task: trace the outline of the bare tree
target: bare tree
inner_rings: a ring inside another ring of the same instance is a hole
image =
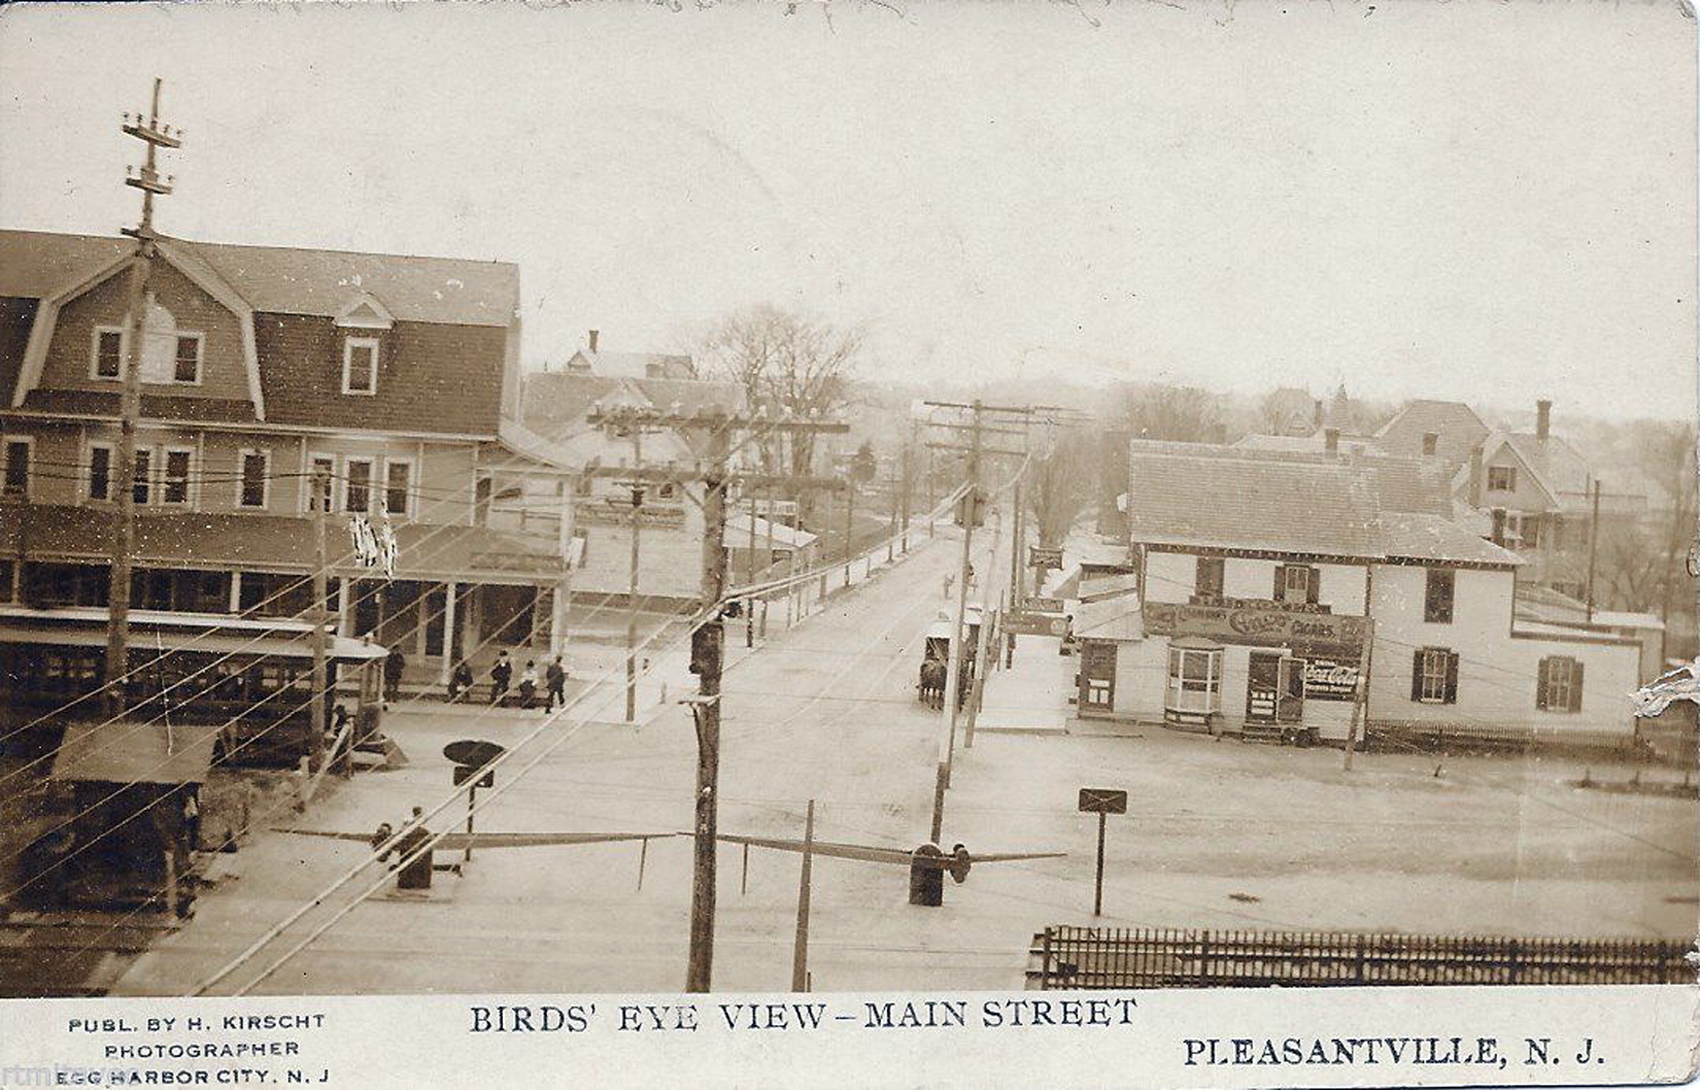
[[[1691,583],[1685,564],[1688,549],[1696,534],[1697,492],[1696,465],[1696,429],[1694,424],[1669,422],[1645,428],[1640,439],[1641,464],[1659,495],[1652,497],[1656,509],[1651,558],[1656,558],[1659,578],[1657,603],[1661,618],[1668,621],[1674,608],[1686,612],[1693,607],[1692,595],[1686,591]]]
[[[750,405],[777,414],[830,415],[848,404],[850,370],[863,341],[860,329],[840,329],[813,318],[763,303],[726,315],[703,338],[697,354],[709,376],[727,378],[743,387]],[[778,443],[764,444],[761,450],[765,470],[777,472],[788,455],[789,463],[783,470],[797,474],[808,474],[815,454],[815,435],[795,433],[783,450]]]
[[[1196,442],[1207,442],[1222,438],[1222,405],[1217,397],[1199,388],[1168,385],[1152,385],[1124,390],[1122,415],[1133,438]]]
[[[1098,447],[1095,437],[1085,432],[1069,431],[1063,434],[1046,458],[1035,458],[1023,492],[1042,547],[1060,546],[1077,519],[1095,498],[1097,481],[1095,453]]]

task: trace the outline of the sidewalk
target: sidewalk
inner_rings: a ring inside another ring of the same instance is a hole
[[[1073,709],[1068,701],[1074,690],[1073,680],[1079,659],[1058,654],[1058,637],[1019,635],[1011,668],[993,670],[986,677],[983,705],[976,722],[976,730],[997,733],[1065,734]]]

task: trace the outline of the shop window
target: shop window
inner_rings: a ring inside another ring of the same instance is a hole
[[[1198,557],[1196,562],[1195,593],[1200,599],[1218,599],[1222,597],[1224,588],[1224,559],[1220,557]]]
[[[1167,689],[1165,706],[1170,711],[1200,714],[1220,711],[1223,652],[1222,648],[1204,649],[1171,647],[1170,651]]]
[[[1411,698],[1414,702],[1432,704],[1452,704],[1456,702],[1458,667],[1459,656],[1447,648],[1419,648],[1414,653]]]
[[[1424,603],[1424,620],[1428,623],[1451,623],[1453,619],[1455,573],[1452,569],[1440,568],[1427,568]]]
[[[1317,604],[1319,595],[1320,570],[1312,566],[1289,564],[1282,564],[1274,569],[1274,588],[1272,597],[1276,601],[1291,605]]]
[[[1550,656],[1540,660],[1537,686],[1536,705],[1539,710],[1570,712],[1579,712],[1581,708],[1583,664],[1570,656]]]
[[[1516,488],[1516,467],[1502,466],[1488,466],[1487,471],[1487,491],[1504,492],[1514,492]]]

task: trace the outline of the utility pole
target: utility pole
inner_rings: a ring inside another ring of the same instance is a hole
[[[328,570],[327,525],[332,483],[328,474],[322,466],[315,466],[311,480],[314,529],[313,610],[313,638],[312,695],[308,765],[310,773],[317,773],[324,759],[328,678],[328,638],[326,629],[331,616],[328,606]]]
[[[753,488],[749,495],[749,524],[747,549],[746,582],[753,585],[756,580],[756,506]],[[746,648],[752,648],[754,639],[754,599],[750,599],[746,604]],[[768,506],[768,518],[772,516],[770,495]],[[771,548],[768,555],[771,560]]]
[[[908,549],[908,540],[912,484],[912,444],[915,428],[912,422],[910,442],[906,442],[902,449],[902,486],[901,509],[901,527],[902,539],[901,550],[906,556]]]
[[[848,432],[847,424],[814,420],[773,420],[709,413],[691,415],[655,410],[593,410],[588,417],[592,424],[703,429],[707,431],[706,467],[697,479],[704,485],[704,524],[701,598],[707,615],[692,634],[691,669],[699,678],[698,692],[690,701],[698,741],[690,934],[685,991],[704,994],[711,989],[716,892],[718,780],[724,635],[721,617],[727,585],[726,498],[732,478],[729,468],[732,429],[764,429],[782,432]],[[738,481],[743,488],[770,487],[783,481],[800,482],[806,487],[841,487],[841,482],[815,478],[790,478],[765,474],[742,474]],[[682,481],[683,475],[636,466],[630,475],[634,481]],[[609,469],[595,475],[619,475],[624,471]]]
[[[853,561],[854,549],[853,535],[854,531],[853,521],[854,503],[856,492],[856,482],[852,478],[848,480],[848,488],[845,513],[845,545],[844,560],[845,566],[844,585],[847,590],[851,584],[851,569]]]
[[[774,509],[775,503],[773,489],[768,489],[766,495],[767,500],[766,511],[766,555],[768,559],[768,567],[772,567],[773,563],[772,559],[774,550]],[[762,603],[761,634],[765,640],[767,633],[767,621],[769,606],[769,598],[764,597]],[[795,542],[789,551],[794,554],[795,550]]]
[[[963,534],[958,575],[958,593],[948,652],[945,703],[936,773],[934,802],[930,842],[937,843],[942,835],[944,796],[948,784],[958,711],[962,654],[962,632],[965,618],[974,517],[979,498],[982,403],[977,399],[972,403],[973,427],[968,465],[968,490],[962,498]]]
[[[891,468],[890,480],[890,512],[888,522],[888,532],[887,565],[891,564],[894,559],[895,540],[898,530],[898,466],[894,463]]]
[[[1599,523],[1600,497],[1600,482],[1596,479],[1592,484],[1592,509],[1590,527],[1589,549],[1586,588],[1587,620],[1592,622],[1595,608],[1595,570]]]
[[[123,715],[126,705],[125,686],[132,565],[135,539],[135,487],[136,437],[140,414],[141,372],[149,284],[157,249],[153,227],[153,197],[171,194],[174,178],[159,179],[155,154],[159,148],[181,148],[181,131],[162,125],[158,117],[162,82],[155,77],[149,117],[123,115],[122,131],[146,144],[145,163],[138,171],[127,170],[125,184],[142,191],[142,208],[139,226],[122,228],[122,233],[138,241],[129,271],[127,343],[123,352],[124,379],[120,403],[120,433],[113,477],[117,491],[118,512],[109,573],[109,634],[105,671],[107,716]]]
[[[1374,619],[1369,617],[1366,621],[1366,629],[1359,657],[1357,683],[1343,758],[1343,770],[1350,771],[1353,766],[1353,755],[1359,739],[1360,729],[1367,734],[1368,690],[1374,628]]]
[[[644,494],[644,484],[634,476],[630,486],[631,508],[631,523],[625,669],[626,676],[625,721],[632,724],[635,720],[636,700],[636,656],[640,551],[640,517]],[[641,444],[642,428],[640,424],[631,429],[633,468],[638,469],[642,464]]]
[[[803,992],[808,990],[807,959],[809,918],[810,909],[814,822],[814,800],[810,799],[807,806],[805,832],[800,875],[799,896],[793,957],[792,992]]]

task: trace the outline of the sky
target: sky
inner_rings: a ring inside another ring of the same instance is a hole
[[[1560,6],[1530,3],[909,3],[801,2],[694,6],[636,3],[246,7],[9,5],[0,9],[0,227],[112,234],[135,219],[137,201],[120,177],[140,148],[118,132],[120,112],[144,106],[154,75],[165,77],[163,116],[187,135],[167,164],[179,182],[156,216],[162,231],[199,240],[500,259],[520,265],[526,363],[563,362],[594,327],[608,350],[675,350],[718,314],[766,301],[867,331],[859,372],[869,378],[1057,377],[1179,381],[1242,394],[1287,384],[1389,400],[1420,396],[1523,405],[1550,396],[1560,412],[1693,418],[1696,399],[1696,23],[1674,2]]]

